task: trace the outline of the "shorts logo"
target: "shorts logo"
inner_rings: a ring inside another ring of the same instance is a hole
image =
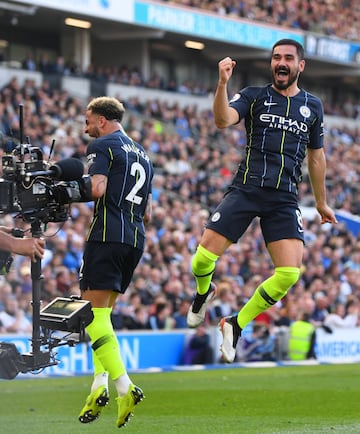
[[[311,113],[310,109],[306,106],[301,106],[299,109],[300,114],[305,118],[309,118],[311,114]]]
[[[300,209],[297,209],[296,212],[296,217],[298,225],[298,231],[299,233],[303,233],[304,231],[303,226],[303,222],[302,215]]]
[[[220,212],[216,212],[211,218],[212,223],[213,222],[217,222],[221,217],[221,216]]]

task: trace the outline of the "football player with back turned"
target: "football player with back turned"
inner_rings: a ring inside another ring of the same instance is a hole
[[[110,317],[113,305],[118,296],[126,291],[145,247],[145,222],[150,219],[151,209],[151,186],[153,175],[153,166],[143,147],[126,135],[121,125],[124,111],[124,107],[117,99],[108,97],[99,97],[91,100],[86,109],[86,123],[84,132],[96,139],[88,146],[87,157],[94,201],[94,216],[87,235],[82,264],[79,275],[82,298],[91,302],[94,320],[85,328],[91,340],[94,368],[94,378],[89,395],[79,417],[80,422],[87,423],[96,420],[109,400],[108,375],[113,380],[118,395],[116,399],[118,409],[117,426],[121,427],[126,424],[134,408],[144,397],[143,391],[130,380],[120,354],[119,346]]]

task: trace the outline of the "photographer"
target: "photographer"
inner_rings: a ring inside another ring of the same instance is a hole
[[[43,258],[45,247],[45,240],[38,238],[19,238],[12,235],[12,229],[8,227],[4,226],[0,226],[0,250],[2,250],[10,253],[17,254],[30,257],[32,261],[36,261],[36,258]]]

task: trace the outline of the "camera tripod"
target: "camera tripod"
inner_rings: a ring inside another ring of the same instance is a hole
[[[33,320],[32,325],[32,334],[31,343],[32,351],[28,353],[23,354],[22,358],[27,371],[32,371],[57,364],[57,363],[52,356],[51,350],[43,350],[42,347],[47,343],[41,333],[40,311],[41,307],[41,283],[42,279],[41,266],[41,258],[36,258],[31,264],[32,294],[32,316]],[[36,219],[31,223],[31,232],[33,237],[39,238],[42,234],[40,221]]]
[[[41,258],[37,258],[31,264],[32,294],[32,303],[33,317],[32,328],[31,349],[28,353],[20,354],[14,344],[0,342],[0,378],[9,379],[13,379],[20,372],[24,373],[31,372],[35,373],[42,369],[59,363],[54,354],[53,348],[66,345],[73,346],[78,343],[85,341],[85,327],[93,320],[93,315],[90,302],[82,300],[76,296],[65,298],[58,297],[41,310],[41,282],[43,277],[41,271]],[[39,238],[42,234],[40,218],[31,218],[31,230],[32,236]],[[59,337],[53,337],[53,331],[60,331],[66,332],[65,336]]]

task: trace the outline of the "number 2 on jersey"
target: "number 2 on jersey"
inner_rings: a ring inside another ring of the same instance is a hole
[[[127,200],[138,205],[140,205],[143,199],[141,196],[137,195],[137,194],[140,190],[144,184],[146,180],[146,174],[145,170],[141,164],[137,162],[134,162],[131,166],[130,174],[135,177],[136,181],[135,185],[133,187],[126,197],[126,201]]]

